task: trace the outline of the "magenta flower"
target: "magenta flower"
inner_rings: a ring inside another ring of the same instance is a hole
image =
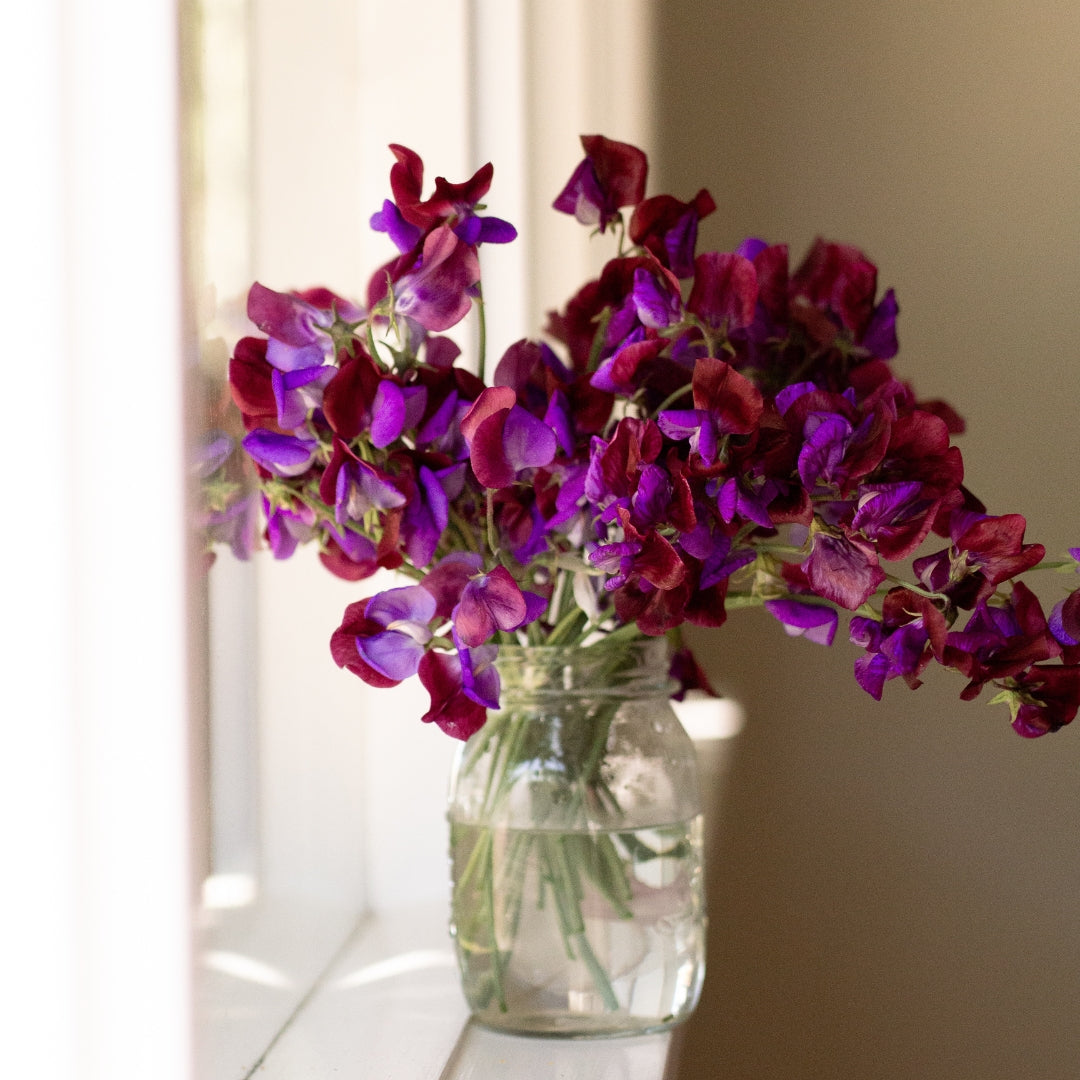
[[[950,548],[914,561],[913,568],[920,581],[929,589],[946,594],[960,607],[966,608],[988,598],[999,583],[1031,568],[1043,559],[1045,552],[1043,545],[1022,543],[1027,523],[1023,516],[1016,514],[997,517],[956,513],[951,518],[950,533],[954,542]]]
[[[827,646],[832,644],[838,624],[838,612],[833,608],[791,598],[785,598],[765,601],[764,606],[782,625],[789,636],[805,636],[808,640]]]
[[[426,567],[431,561],[449,521],[450,502],[461,493],[465,480],[465,463],[434,470],[424,465],[419,466],[414,495],[406,502],[401,524],[402,543],[412,564],[418,568]]]
[[[501,686],[500,676],[495,664],[498,653],[498,646],[493,644],[469,647],[461,640],[456,631],[452,631],[452,636],[460,662],[463,693],[470,699],[486,708],[497,709],[499,705],[499,698]]]
[[[1080,702],[1080,666],[1060,666],[1035,665],[1016,678],[1012,698],[1015,711],[1012,722],[1013,729],[1024,737],[1033,738],[1057,731],[1075,718]]]
[[[270,501],[264,496],[262,501],[266,524],[267,537],[272,553],[277,560],[291,558],[298,546],[311,540],[316,531],[316,514],[311,508],[301,504],[294,508],[288,508],[281,506],[271,507]]]
[[[255,493],[248,493],[232,500],[221,509],[205,511],[199,518],[199,525],[205,532],[207,540],[211,543],[222,543],[229,547],[233,556],[242,561],[248,560],[256,547],[258,524],[258,499]]]
[[[885,596],[881,620],[859,616],[851,618],[849,639],[868,653],[855,661],[855,677],[860,686],[877,700],[881,699],[885,682],[901,676],[912,689],[921,684],[920,676],[933,657],[941,658],[944,654],[946,631],[945,618],[932,601],[905,588],[894,588]]]
[[[716,461],[722,436],[747,434],[753,431],[764,410],[764,401],[760,390],[748,379],[722,360],[706,357],[698,361],[693,373],[693,388],[694,408],[689,410],[665,410],[659,414],[657,421],[663,433],[674,439],[689,439],[690,449],[699,454],[704,462],[710,465]]]
[[[1058,657],[1063,648],[1050,631],[1038,598],[1020,581],[1013,586],[1007,607],[990,606],[982,601],[976,606],[963,630],[954,630],[947,633],[941,663],[960,671],[970,680],[960,695],[963,700],[975,699],[986,683],[1017,675],[1033,664]]]
[[[255,282],[249,291],[247,306],[248,317],[262,331],[268,335],[267,360],[274,367],[286,372],[321,365],[324,359],[333,355],[333,340],[329,332],[336,318],[357,322],[363,318],[363,312],[357,306],[325,289],[317,289],[299,293],[280,293]]]
[[[378,687],[392,686],[417,673],[426,646],[433,635],[428,625],[435,615],[435,598],[420,586],[407,586],[386,591],[348,606],[342,623],[331,637],[331,652],[338,666],[346,668],[371,685]]]
[[[811,553],[801,566],[814,592],[848,610],[855,610],[868,600],[886,576],[871,545],[854,537],[840,536],[818,531],[814,534]]]
[[[711,328],[725,333],[748,326],[754,317],[758,294],[757,274],[753,262],[738,253],[713,253],[700,254],[696,259],[693,287],[687,304],[687,308]]]
[[[516,394],[508,387],[499,386],[486,388],[461,421],[461,431],[468,443],[473,471],[483,487],[498,489],[514,483],[523,469],[548,465],[554,458],[558,448],[556,436],[550,427],[517,404]]]
[[[577,167],[563,190],[552,204],[555,210],[574,215],[581,224],[598,227],[601,233],[619,217],[619,208],[638,204],[644,196],[647,171],[647,156],[638,148],[597,135],[580,137],[587,156]]]
[[[314,463],[319,447],[316,440],[309,438],[275,432],[265,429],[255,429],[247,434],[242,441],[244,449],[252,459],[269,472],[280,477],[295,477],[306,473]]]
[[[321,407],[324,389],[338,370],[330,364],[284,371],[273,367],[271,374],[271,383],[277,408],[277,424],[284,429],[294,429],[305,423],[310,412]]]
[[[466,691],[462,670],[461,654],[431,650],[421,658],[418,670],[421,681],[430,696],[430,708],[421,718],[424,723],[434,723],[445,733],[459,740],[466,740],[483,726],[486,720],[486,708],[470,697]]]
[[[337,528],[334,523],[325,521],[321,524],[325,534],[319,557],[325,568],[338,577],[350,581],[362,580],[374,574],[379,567],[379,558],[376,546],[368,537],[353,529],[346,527]]]
[[[445,620],[450,618],[468,582],[482,572],[483,562],[481,555],[472,552],[454,551],[445,556],[424,575],[422,584],[436,599],[438,617]]]
[[[442,224],[449,224],[455,233],[468,244],[511,242],[516,236],[516,230],[507,222],[495,217],[479,217],[475,211],[489,189],[494,171],[490,163],[484,164],[466,183],[451,184],[442,177],[436,178],[434,194],[427,200],[421,199],[423,183],[423,161],[415,152],[399,144],[392,144],[390,148],[397,160],[390,173],[394,203],[384,202],[382,211],[373,216],[371,223],[374,230],[388,232],[401,252],[409,251],[416,244],[423,232]]]
[[[419,264],[394,281],[395,311],[418,322],[425,330],[439,332],[453,327],[467,315],[472,305],[472,289],[480,279],[480,270],[475,247],[463,241],[447,226],[440,226],[426,236]]]
[[[332,457],[324,472],[320,482],[320,496],[326,504],[335,506],[335,520],[340,524],[350,521],[361,522],[370,511],[390,510],[404,505],[407,499],[394,485],[390,478],[371,465],[362,460],[339,439],[335,439]]]
[[[629,227],[629,233],[632,240],[649,251],[678,278],[688,278],[694,274],[694,258],[699,222],[717,208],[709,192],[702,188],[691,203],[684,203],[670,196],[661,195],[646,199],[636,205]]]
[[[498,630],[509,631],[517,629],[536,619],[546,609],[546,602],[538,595],[521,589],[505,567],[499,565],[489,572],[472,578],[466,584],[453,614],[454,629],[464,644],[473,648],[486,643]]]

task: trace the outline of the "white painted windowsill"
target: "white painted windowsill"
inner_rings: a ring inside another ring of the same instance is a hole
[[[672,1044],[670,1033],[606,1039],[538,1039],[499,1034],[470,1023],[446,929],[444,904],[432,904],[366,919],[335,949],[332,936],[342,928],[340,916],[332,913],[314,922],[323,929],[295,935],[297,926],[312,926],[311,918],[289,908],[263,904],[260,908],[225,913],[204,939],[200,993],[203,1024],[202,1055],[206,1080],[318,1080],[342,1077],[385,1080],[530,1080],[662,1080]]]

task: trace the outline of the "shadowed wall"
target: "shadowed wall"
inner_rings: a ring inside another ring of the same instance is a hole
[[[709,671],[743,700],[749,714],[725,795],[725,814],[712,852],[710,973],[702,1008],[686,1032],[681,1076],[728,1080],[825,1077],[835,1080],[989,1080],[1024,1077],[1073,1080],[1080,1060],[1080,962],[1078,804],[1080,725],[1031,743],[1010,732],[1006,707],[959,702],[960,677],[935,670],[916,694],[890,683],[880,705],[856,687],[850,671],[856,652],[842,632],[830,651],[787,637],[766,614],[737,612],[724,630],[695,638]],[[708,185],[720,208],[703,228],[702,247],[730,248],[747,234],[790,243],[794,263],[817,235],[858,245],[880,266],[880,288],[895,286],[900,303],[898,372],[923,396],[949,399],[970,424],[961,439],[969,485],[995,513],[1024,512],[1029,535],[1055,555],[1080,542],[1080,424],[1080,7],[1066,3],[893,4],[666,0],[654,13],[658,109],[650,188],[686,198]],[[1061,595],[1062,580],[1046,574],[1037,587],[1047,606]]]

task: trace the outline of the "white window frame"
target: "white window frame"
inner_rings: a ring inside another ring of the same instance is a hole
[[[6,12],[10,47],[0,70],[3,145],[6,149],[0,282],[7,315],[4,352],[14,366],[4,426],[9,448],[9,516],[2,543],[5,571],[4,719],[9,741],[0,769],[6,886],[0,945],[9,989],[3,1056],[7,1072],[50,1080],[135,1080],[142,1077],[187,1080],[192,1074],[190,822],[187,636],[186,470],[183,404],[187,354],[180,271],[177,34],[175,3],[110,0],[37,0]]]

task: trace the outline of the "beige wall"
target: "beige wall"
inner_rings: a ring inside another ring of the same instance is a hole
[[[684,1076],[728,1080],[819,1077],[895,1080],[1073,1080],[1080,1072],[1080,842],[1077,835],[1080,726],[1029,744],[1012,735],[1004,708],[958,702],[959,680],[940,670],[915,695],[894,683],[878,705],[853,684],[853,648],[840,639],[830,651],[786,638],[769,617],[739,613],[720,632],[700,638],[708,668],[742,698],[749,710],[713,859],[711,970],[703,1008],[688,1030]],[[969,484],[995,512],[1023,512],[1032,538],[1056,552],[1079,543],[1080,267],[1080,5],[1063,2],[838,2],[666,0],[655,8],[659,106],[651,188],[687,197],[705,183],[721,207],[704,232],[708,246],[731,246],[748,233],[788,242],[799,256],[817,233],[864,247],[901,300],[899,370],[923,394],[951,400],[970,423],[962,441]],[[1039,592],[1052,599],[1061,583],[1050,576]]]

